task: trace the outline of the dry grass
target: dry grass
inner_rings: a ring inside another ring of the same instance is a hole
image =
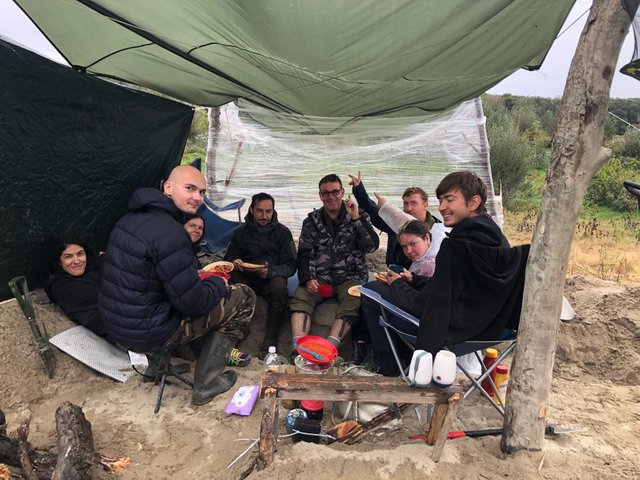
[[[605,220],[601,221],[594,219],[587,221],[582,220],[578,222],[572,245],[567,272],[567,276],[586,275],[622,283],[631,283],[640,282],[640,221],[631,217],[624,220]],[[535,224],[536,218],[535,212],[513,214],[505,211],[505,221],[504,232],[513,246],[530,242]]]

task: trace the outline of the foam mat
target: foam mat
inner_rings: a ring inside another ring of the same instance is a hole
[[[135,373],[131,365],[127,352],[116,347],[83,326],[75,326],[50,338],[50,343],[69,355],[91,368],[120,382],[125,382]]]

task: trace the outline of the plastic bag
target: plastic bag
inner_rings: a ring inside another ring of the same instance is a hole
[[[356,420],[361,423],[366,423],[389,408],[391,404],[387,403],[366,402],[358,401],[341,401],[334,404],[341,417],[339,421],[352,420]],[[343,375],[370,376],[381,376],[367,370],[359,365],[351,365],[343,369],[341,366],[339,373]]]
[[[234,394],[232,398],[224,410],[228,415],[235,414],[243,416],[248,416],[250,415],[260,393],[260,387],[257,385],[250,386],[241,386]]]

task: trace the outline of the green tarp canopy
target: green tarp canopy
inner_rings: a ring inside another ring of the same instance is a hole
[[[15,0],[74,68],[96,76],[129,82],[195,105],[216,106],[241,98],[276,111],[321,117],[402,116],[424,115],[425,111],[442,110],[479,95],[518,69],[539,67],[575,0],[356,0],[241,0],[123,0]]]

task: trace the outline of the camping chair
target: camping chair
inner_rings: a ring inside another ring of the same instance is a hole
[[[475,354],[483,370],[480,376],[476,377],[457,360],[457,366],[471,382],[471,386],[464,392],[463,399],[467,398],[473,391],[478,390],[487,401],[503,416],[505,412],[503,402],[491,377],[491,372],[515,349],[516,331],[504,329],[500,338],[494,340],[468,341],[458,344],[445,346],[458,357],[471,353]],[[383,298],[375,291],[362,287],[360,289],[361,294],[376,302],[380,307],[379,323],[383,328],[402,378],[409,383],[405,370],[396,347],[391,331],[411,350],[415,350],[417,336],[402,330],[390,322],[388,315],[391,314],[410,325],[417,328],[419,324],[419,319],[399,308]],[[487,369],[484,365],[478,351],[504,342],[508,343],[507,348],[502,352],[494,363]],[[498,404],[480,385],[486,378],[489,382],[499,402]]]
[[[145,373],[139,372],[134,366],[134,370],[150,380],[153,380],[155,385],[159,385],[159,388],[154,409],[154,415],[159,412],[166,382],[169,377],[174,377],[188,386],[189,388],[193,388],[193,382],[183,376],[171,362],[171,358],[180,345],[184,334],[184,326],[181,326],[179,335],[175,340],[168,344],[150,352],[139,352],[147,357],[149,361],[149,365],[155,367],[154,375],[150,376]]]
[[[202,244],[201,248],[205,253],[214,254],[219,252],[227,247],[234,231],[241,222],[241,208],[247,200],[243,198],[225,206],[221,207],[205,196],[204,202],[199,208],[197,213],[203,216],[205,223],[205,234],[203,239],[206,243]],[[233,210],[238,210],[238,222],[227,220],[218,215],[218,212]]]
[[[638,201],[638,207],[640,210],[640,184],[628,180],[623,183],[624,187],[631,195],[635,196]]]

